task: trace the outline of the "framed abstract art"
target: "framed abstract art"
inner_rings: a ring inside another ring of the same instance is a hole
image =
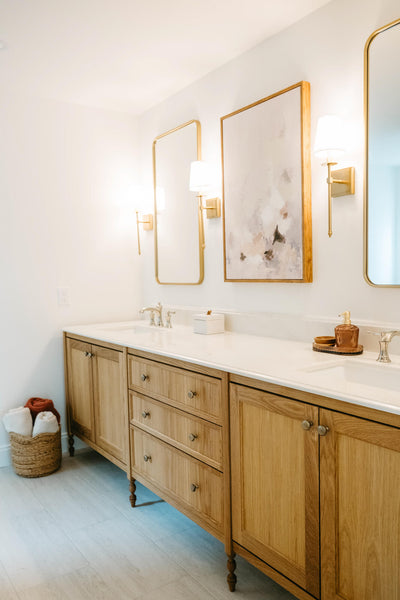
[[[312,282],[311,174],[310,159],[310,86],[308,82],[301,82],[229,114],[221,118],[224,220],[224,281]]]

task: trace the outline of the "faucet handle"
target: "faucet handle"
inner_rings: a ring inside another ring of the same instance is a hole
[[[166,323],[165,327],[168,328],[172,328],[171,316],[177,313],[175,312],[177,311],[173,311],[169,310],[167,312]]]

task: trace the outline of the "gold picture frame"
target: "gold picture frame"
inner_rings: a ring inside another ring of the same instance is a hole
[[[312,234],[310,136],[310,83],[302,81],[222,117],[221,122],[221,145],[223,180],[224,281],[281,282],[300,283],[312,281]]]

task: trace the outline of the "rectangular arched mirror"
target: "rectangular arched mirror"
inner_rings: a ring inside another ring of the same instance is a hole
[[[189,191],[190,167],[192,161],[201,160],[201,128],[199,120],[192,120],[156,137],[153,143],[154,212],[155,246],[155,274],[157,282],[161,284],[190,285],[200,284],[204,277],[204,245],[203,216],[199,199],[194,192]]]
[[[400,19],[375,31],[369,38],[365,47],[365,117],[366,139],[365,190],[365,236],[364,253],[365,277],[369,284],[376,286],[400,286],[400,76],[396,64],[396,60],[400,53]]]

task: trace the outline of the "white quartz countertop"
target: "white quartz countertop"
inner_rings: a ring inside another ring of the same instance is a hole
[[[392,357],[392,364],[376,363],[377,353],[365,352],[359,356],[344,356],[313,352],[311,339],[309,343],[228,332],[211,335],[194,334],[191,327],[176,326],[171,329],[150,327],[143,321],[122,322],[64,327],[65,332],[95,339],[100,341],[157,354],[288,387],[400,415],[400,357]]]

